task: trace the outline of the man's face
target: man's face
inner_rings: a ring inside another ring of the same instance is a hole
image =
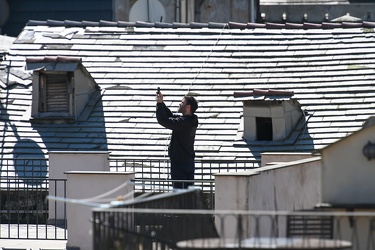
[[[179,105],[178,113],[179,112],[183,114],[186,112],[186,102],[184,97]]]

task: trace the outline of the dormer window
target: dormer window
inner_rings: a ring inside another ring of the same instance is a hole
[[[281,141],[287,139],[303,116],[303,113],[299,104],[296,100],[292,99],[293,92],[289,91],[273,90],[260,90],[256,89],[249,92],[235,92],[234,97],[243,101],[243,118],[242,139],[249,141]]]
[[[74,84],[74,78],[72,72],[40,72],[39,77],[39,100],[38,111],[41,117],[43,115],[73,116],[74,116],[73,102]]]
[[[268,117],[256,117],[256,140],[261,141],[272,141],[273,139],[273,133],[272,118]]]
[[[93,95],[98,92],[99,88],[89,73],[82,64],[80,58],[70,57],[46,57],[42,58],[27,58],[27,70],[33,70],[33,84],[31,122],[37,122],[48,123],[55,122],[59,123],[64,122],[72,123],[78,120],[86,108],[88,103],[100,95]]]

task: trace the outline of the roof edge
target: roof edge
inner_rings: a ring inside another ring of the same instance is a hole
[[[347,28],[375,28],[375,22],[364,21],[360,22],[333,22],[311,23],[307,22],[301,23],[273,23],[269,22],[261,23],[241,23],[237,22],[219,23],[212,22],[206,23],[193,22],[189,23],[179,23],[175,22],[171,23],[155,22],[156,23],[140,21],[135,22],[113,21],[106,21],[102,20],[98,22],[90,21],[78,21],[66,20],[62,21],[49,19],[45,21],[35,20],[29,20],[26,26],[54,26],[77,27],[92,27],[96,26],[101,27],[149,27],[162,28],[189,28],[196,29],[200,28],[217,29],[253,29],[257,28],[278,29],[324,29]]]

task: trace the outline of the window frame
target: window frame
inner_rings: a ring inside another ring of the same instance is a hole
[[[74,76],[73,72],[61,71],[44,71],[39,73],[38,89],[39,93],[38,104],[38,117],[42,118],[55,117],[74,117]],[[56,95],[56,93],[48,94],[48,90],[49,86],[47,85],[55,84],[55,82],[51,82],[52,79],[47,79],[56,76],[61,76],[61,75],[65,76],[66,86],[66,93],[61,93],[66,96],[66,103],[61,103],[61,96],[59,101],[62,105],[66,105],[66,109],[63,111],[58,108],[54,108],[50,106],[57,105],[58,100],[55,104],[50,103],[48,99],[52,97],[47,95]]]

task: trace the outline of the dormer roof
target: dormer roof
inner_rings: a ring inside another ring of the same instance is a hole
[[[45,57],[27,57],[26,60],[26,69],[29,70],[37,70],[42,69],[48,71],[66,71],[71,72],[77,69],[80,64],[82,63],[82,59],[78,57],[53,56],[49,56]]]
[[[250,100],[263,100],[267,99],[271,100],[275,100],[290,99],[294,94],[294,92],[289,90],[268,89],[255,89],[251,91],[234,92],[233,96],[238,100],[243,100],[241,101]]]

